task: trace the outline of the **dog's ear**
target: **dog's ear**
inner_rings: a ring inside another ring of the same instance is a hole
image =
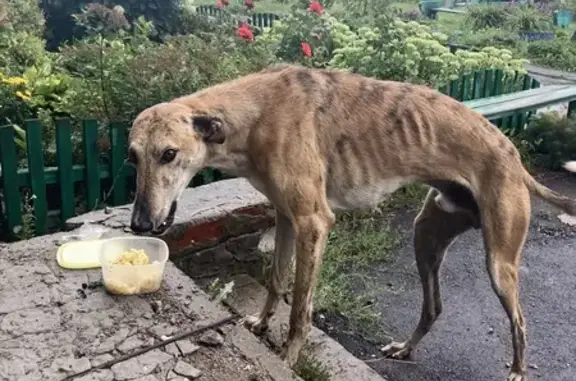
[[[221,144],[225,142],[226,137],[226,133],[224,123],[221,119],[216,117],[210,116],[194,116],[192,120],[193,126],[196,131],[200,134],[205,142],[210,143]]]

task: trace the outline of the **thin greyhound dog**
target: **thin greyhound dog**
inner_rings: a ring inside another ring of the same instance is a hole
[[[164,234],[173,222],[178,199],[194,175],[204,167],[212,167],[234,176],[244,177],[270,200],[276,210],[275,250],[267,300],[259,315],[245,318],[245,322],[256,334],[264,331],[284,292],[284,277],[295,253],[296,269],[288,337],[281,356],[293,366],[311,328],[313,294],[328,234],[335,221],[334,211],[374,208],[386,196],[407,183],[418,181],[431,186],[423,206],[415,221],[414,243],[417,265],[423,289],[423,301],[420,321],[409,339],[401,343],[394,342],[382,349],[385,354],[395,358],[406,358],[431,328],[442,308],[439,284],[439,270],[446,250],[459,235],[472,228],[482,230],[487,255],[486,262],[492,286],[510,320],[514,358],[507,381],[527,381],[525,356],[526,328],[518,296],[518,269],[530,219],[530,192],[572,215],[576,215],[576,202],[538,183],[522,165],[518,151],[505,135],[481,115],[449,97],[424,86],[372,79],[349,73],[287,65],[266,69],[144,110],[135,120],[129,138],[129,158],[137,168],[137,188],[131,224],[134,233]],[[565,167],[576,172],[576,162],[568,162]]]

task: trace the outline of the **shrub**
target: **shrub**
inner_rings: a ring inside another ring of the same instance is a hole
[[[45,24],[45,20],[38,0],[0,0],[0,28],[6,30],[16,31],[29,34],[39,38],[43,37]]]
[[[470,7],[466,17],[466,23],[474,30],[481,30],[491,28],[504,29],[517,32],[518,31],[532,32],[553,30],[550,16],[540,11],[534,5],[526,4],[518,5],[514,4],[505,6],[499,5],[481,5]]]
[[[479,5],[475,6],[469,7],[466,16],[466,23],[472,30],[479,30],[489,28],[501,28],[507,20],[508,14],[502,6],[494,5]]]
[[[340,30],[347,27],[325,13],[321,15],[302,9],[294,9],[294,11],[284,19],[275,23],[272,28],[266,28],[263,34],[258,40],[259,45],[267,45],[271,48],[277,59],[283,62],[291,62],[313,67],[325,67],[332,56],[335,47],[334,34],[336,29]],[[307,43],[311,48],[311,57],[307,57],[307,55],[302,48],[302,43]]]
[[[512,30],[530,32],[549,31],[553,29],[550,17],[545,15],[536,9],[535,7],[528,4],[523,4],[513,8],[512,12],[507,12],[508,16],[506,19],[505,27]]]
[[[77,117],[95,117],[102,121],[129,121],[143,109],[154,104],[192,93],[205,87],[262,69],[271,62],[271,55],[265,46],[241,40],[235,36],[231,25],[226,34],[217,35],[208,40],[193,35],[168,37],[164,43],[153,42],[145,38],[148,28],[142,25],[142,34],[127,35],[123,32],[109,37],[91,37],[62,49],[62,65],[74,78],[71,89],[66,99],[66,108]],[[145,21],[141,19],[141,24],[146,25]]]
[[[571,71],[576,71],[576,43],[566,39],[557,39],[550,41],[535,41],[530,43],[527,48],[527,53],[532,62],[545,66],[552,67],[560,70]]]
[[[333,58],[330,63],[331,67],[349,70],[365,75],[383,79],[414,82],[437,86],[447,83],[450,79],[455,79],[462,73],[485,68],[498,68],[510,72],[517,70],[523,72],[523,60],[515,59],[509,50],[488,47],[479,52],[459,51],[454,54],[444,45],[448,38],[444,34],[432,32],[429,27],[413,22],[405,22],[397,20],[391,23],[382,18],[379,27],[371,28],[366,27],[358,29],[353,37],[348,37],[346,46],[335,50]]]
[[[568,118],[555,112],[540,113],[531,121],[526,129],[522,134],[522,138],[526,141],[533,143],[536,156],[535,160],[537,164],[546,168],[554,170],[560,169],[565,161],[576,160],[576,118],[572,117]]]

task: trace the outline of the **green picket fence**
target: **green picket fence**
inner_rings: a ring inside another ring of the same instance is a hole
[[[261,28],[271,27],[275,21],[279,20],[282,16],[277,14],[271,13],[254,13],[249,16],[247,21],[250,25]],[[214,5],[201,5],[197,7],[197,13],[204,15],[216,17],[222,19],[232,21],[232,16],[227,10],[222,8],[218,8]]]
[[[100,131],[98,122],[94,120],[86,120],[82,122],[82,164],[73,166],[73,129],[71,120],[66,118],[55,119],[56,167],[45,167],[43,149],[42,126],[38,120],[28,120],[24,128],[26,138],[27,166],[20,169],[15,140],[15,129],[10,125],[0,127],[0,237],[9,240],[16,237],[15,228],[23,225],[23,215],[26,211],[26,203],[31,201],[35,235],[47,234],[49,216],[57,218],[63,227],[67,219],[79,213],[111,206],[122,205],[131,202],[131,193],[134,188],[134,168],[126,164],[128,129],[127,124],[118,123],[108,126],[110,146],[105,155],[107,160],[104,164],[99,147]],[[190,186],[196,186],[222,179],[221,173],[209,169],[203,171],[192,180]],[[23,196],[25,192],[34,195],[28,200]],[[77,198],[83,202],[77,203]]]
[[[529,75],[517,72],[511,73],[507,73],[498,69],[490,69],[466,74],[457,79],[452,81],[439,89],[443,93],[452,97],[460,101],[467,101],[516,92],[540,87],[540,83]],[[508,132],[516,132],[522,129],[534,112],[523,112],[503,119],[491,120],[495,125]]]
[[[30,120],[25,124],[27,161],[24,166],[19,163],[14,127],[10,126],[0,127],[0,237],[7,239],[16,238],[14,230],[23,224],[23,217],[33,215],[34,234],[41,235],[48,232],[49,220],[58,219],[62,226],[67,219],[77,214],[109,206],[114,206],[130,203],[134,185],[134,169],[125,164],[127,150],[128,124],[117,123],[106,127],[111,147],[103,154],[99,149],[100,127],[96,120],[86,120],[81,123],[81,131],[76,131],[70,119],[62,118],[55,120],[56,166],[46,167],[43,152],[42,126],[38,120]],[[487,70],[467,74],[439,90],[461,101],[476,99],[538,87],[538,82],[524,74],[504,75],[500,70]],[[521,128],[529,117],[529,113],[522,113],[494,123],[507,128]],[[222,179],[222,175],[216,171],[206,170],[195,177],[190,185],[196,186]],[[81,132],[80,151],[77,146],[78,140],[72,140],[73,131]],[[74,153],[81,153],[81,164],[74,164]],[[32,209],[28,206],[29,202],[23,194],[33,194]]]

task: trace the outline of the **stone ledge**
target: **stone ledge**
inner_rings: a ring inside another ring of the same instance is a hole
[[[331,371],[331,381],[349,381],[353,380],[372,381],[387,381],[375,371],[362,361],[354,356],[341,345],[319,329],[313,326],[307,341],[307,346],[310,350],[312,355]],[[233,295],[229,297],[229,302],[243,314],[249,315],[258,313],[266,298],[267,290],[255,280],[246,275],[238,275],[233,278],[236,285]],[[276,313],[270,322],[270,326],[266,337],[275,347],[280,348],[288,330],[288,323],[290,312],[290,306],[280,300]]]
[[[162,237],[169,246],[171,256],[214,246],[225,241],[230,238],[250,233],[267,228],[273,225],[274,211],[265,196],[256,190],[244,179],[231,179],[217,182],[198,187],[186,189],[180,200],[173,227]],[[67,227],[71,229],[77,228],[86,223],[98,224],[112,229],[125,230],[129,227],[132,205],[125,205],[110,209],[96,211],[72,218],[67,221]]]

